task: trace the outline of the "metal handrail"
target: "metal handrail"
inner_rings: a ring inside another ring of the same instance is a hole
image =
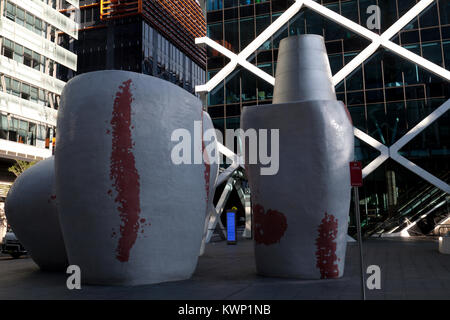
[[[445,229],[443,228],[447,229],[447,231],[444,235],[450,231],[450,224],[439,224],[435,227],[439,226],[437,236],[444,236],[441,233],[441,229]]]
[[[398,200],[400,204],[401,204],[406,196],[410,199],[405,201],[402,205],[397,208],[397,212],[401,212],[409,206],[419,197],[424,194],[429,194],[434,191],[437,187],[433,185],[430,185],[422,181],[419,186],[420,187],[414,186],[412,187],[405,192],[405,196],[400,196]],[[444,181],[447,181],[447,179],[450,175],[450,172],[446,171],[442,174],[438,174],[437,177]],[[416,192],[413,192],[415,188]],[[409,194],[412,193],[411,195]]]
[[[394,224],[402,224],[402,220],[404,223],[405,216],[412,217],[414,221],[416,216],[428,207],[430,203],[435,203],[437,199],[442,198],[447,193],[443,192],[440,192],[439,188],[432,186],[430,186],[418,194],[406,204],[402,206],[402,210],[395,215],[391,217],[380,223],[376,226],[370,231],[365,234],[366,237],[375,234],[380,230],[393,225]],[[405,213],[404,211],[417,211],[409,216],[410,212]],[[426,196],[419,199],[418,200],[418,196],[426,194]],[[410,205],[414,205],[413,209]],[[448,174],[443,175],[448,177]]]

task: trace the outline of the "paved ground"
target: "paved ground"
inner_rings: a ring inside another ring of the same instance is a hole
[[[0,299],[221,299],[360,299],[359,264],[359,252],[356,244],[351,242],[347,251],[345,275],[342,279],[334,280],[307,281],[260,277],[256,275],[251,241],[240,241],[237,246],[227,246],[225,242],[208,244],[205,255],[199,259],[198,267],[191,280],[136,287],[118,287],[84,286],[80,291],[70,291],[65,288],[66,274],[41,273],[30,258],[14,260],[6,256],[0,256]],[[437,251],[438,243],[432,240],[412,240],[388,239],[365,241],[366,265],[380,265],[382,275],[381,290],[367,291],[368,299],[450,299],[450,255],[442,255]]]

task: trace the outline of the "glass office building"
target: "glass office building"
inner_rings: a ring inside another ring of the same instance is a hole
[[[418,174],[389,157],[364,178],[364,187],[360,188],[360,204],[362,223],[365,231],[369,234],[374,230],[392,231],[408,219],[412,220],[426,213],[434,211],[428,220],[418,223],[420,231],[425,232],[442,221],[448,209],[448,195],[450,176],[450,115],[447,110],[433,122],[425,124],[426,128],[400,149],[399,154],[412,164],[422,168],[426,173]],[[336,86],[337,97],[347,105],[356,128],[388,149],[445,103],[450,97],[449,79],[431,72],[387,49],[380,47],[372,55]],[[319,34],[324,37],[333,74],[337,73],[368,46],[371,41],[309,8],[304,7],[253,53],[247,60],[270,75],[275,76],[278,48],[281,38],[299,34]],[[288,9],[295,0],[206,0],[207,36],[233,52],[238,54]],[[238,128],[241,111],[244,106],[270,104],[273,94],[273,86],[245,68],[239,66],[207,94],[208,111],[217,129]],[[395,43],[446,70],[450,70],[450,0],[435,0],[390,40]],[[371,30],[381,35],[420,1],[413,0],[318,0],[316,2],[366,28],[374,12],[368,7],[376,5],[380,8],[380,29]],[[355,138],[355,157],[367,166],[380,156],[380,151],[367,143],[368,139]],[[227,65],[230,60],[217,51],[207,48],[207,75],[208,81]],[[432,183],[424,176],[436,178],[440,183]],[[390,224],[379,225],[387,220]]]
[[[78,54],[78,67],[76,74],[106,69],[125,70],[142,73],[162,78],[178,85],[195,94],[194,88],[205,81],[205,50],[195,45],[194,38],[205,35],[206,29],[204,18],[199,5],[194,0],[189,0],[182,3],[175,1],[156,1],[152,0],[136,1],[122,1],[116,4],[98,0],[80,0],[80,22],[79,39],[74,44],[72,50]],[[74,76],[66,69],[61,69],[62,76],[68,78]]]

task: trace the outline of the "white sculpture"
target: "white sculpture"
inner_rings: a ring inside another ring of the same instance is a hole
[[[136,285],[187,279],[192,275],[196,266],[201,244],[207,201],[208,190],[205,164],[174,164],[171,157],[173,132],[180,129],[194,137],[194,122],[202,120],[202,104],[197,98],[181,88],[164,80],[136,73],[121,71],[99,71],[77,76],[67,83],[62,93],[58,121],[56,155],[56,183],[61,223],[70,263],[80,266],[84,283]],[[201,147],[193,143],[192,153],[201,152]]]
[[[349,162],[353,160],[353,128],[349,114],[343,103],[337,101],[331,81],[331,72],[323,38],[316,35],[305,35],[297,37],[289,37],[282,40],[280,44],[274,95],[274,104],[244,108],[241,123],[242,129],[279,129],[279,172],[274,175],[260,175],[262,165],[248,163],[248,153],[246,163],[251,191],[254,219],[255,257],[258,273],[269,276],[292,277],[308,279],[331,278],[342,277],[344,269],[350,198]]]
[[[22,244],[28,251],[31,257],[42,270],[51,271],[63,271],[68,265],[67,256],[61,231],[56,203],[57,200],[55,191],[54,178],[54,158],[52,157],[45,160],[40,161],[21,174],[15,181],[10,190],[6,199],[5,210],[8,221],[17,237]]]

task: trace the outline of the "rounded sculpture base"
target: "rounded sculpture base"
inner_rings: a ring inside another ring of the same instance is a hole
[[[241,122],[244,130],[254,129],[261,134],[261,129],[268,129],[268,136],[274,136],[277,129],[279,133],[279,142],[266,138],[270,143],[269,151],[273,162],[279,146],[279,169],[273,175],[263,171],[265,165],[249,163],[248,146],[246,146],[246,163],[252,197],[255,237],[255,257],[258,274],[269,276],[311,279],[338,278],[343,275],[345,258],[347,230],[351,192],[349,178],[349,162],[353,160],[353,127],[344,106],[341,102],[330,100],[286,103],[275,105],[248,107],[244,109]]]

